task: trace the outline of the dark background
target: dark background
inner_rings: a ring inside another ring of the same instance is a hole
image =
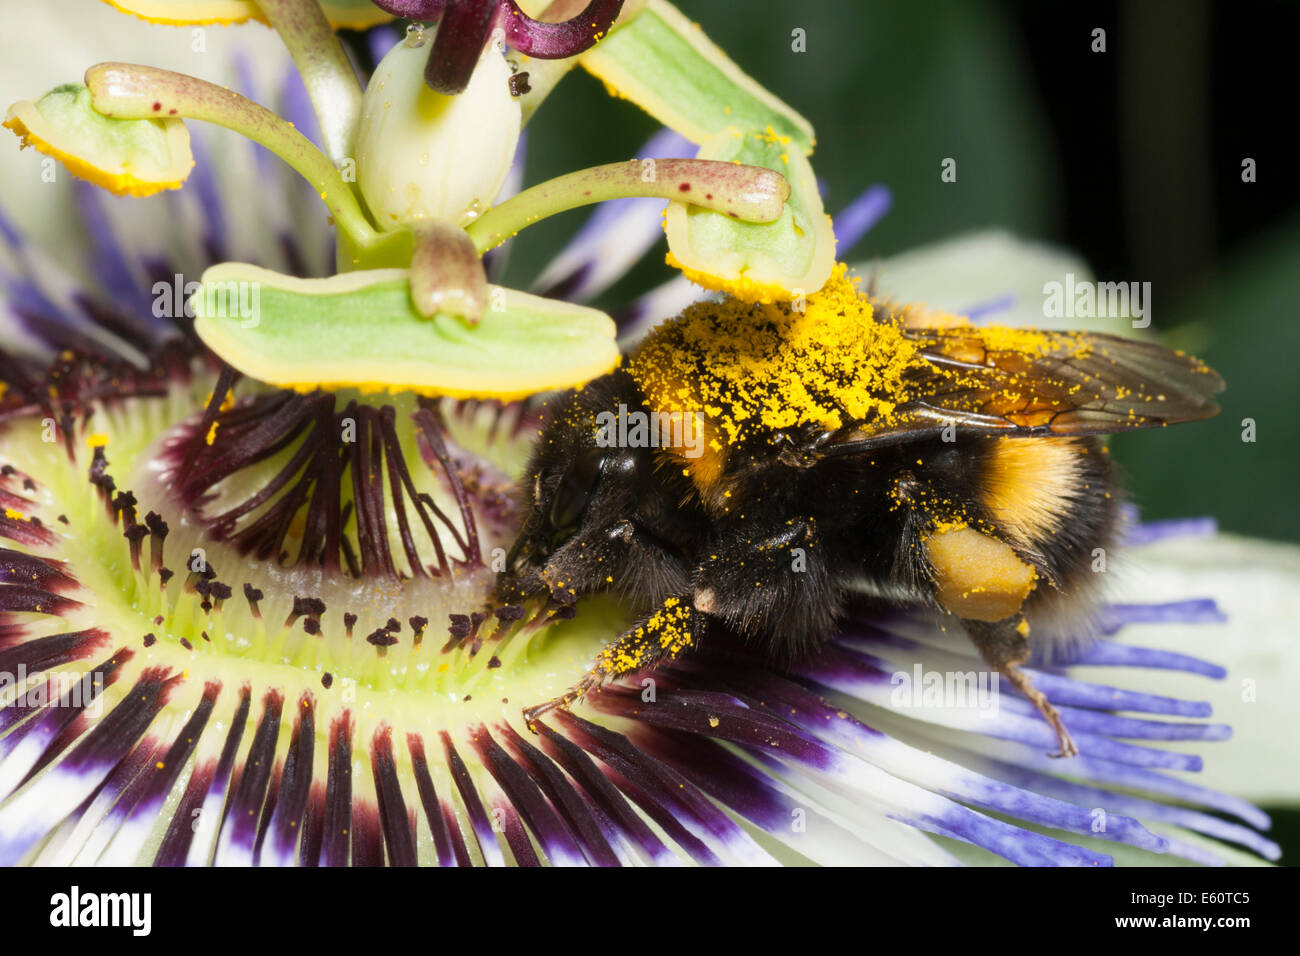
[[[1288,146],[1294,134],[1300,4],[1276,1],[1139,0],[1078,4],[1038,0],[886,2],[835,0],[681,0],[679,6],[747,71],[809,118],[819,134],[813,168],[830,184],[827,209],[834,212],[866,186],[883,182],[894,192],[892,212],[846,257],[851,262],[886,256],[973,230],[997,227],[1071,248],[1087,261],[1099,280],[1152,282],[1152,330],[1208,360],[1228,381],[1223,413],[1211,422],[1119,437],[1113,444],[1144,517],[1214,514],[1227,531],[1300,541],[1300,512],[1293,475],[1300,443],[1300,421],[1294,413],[1300,333],[1293,303],[1300,257],[1300,186]],[[599,83],[579,70],[565,80],[530,128],[529,181],[632,156],[657,125],[630,103],[609,99]],[[577,211],[527,230],[512,251],[509,284],[525,286],[584,216]],[[661,254],[654,254],[599,301],[612,307],[668,276]],[[940,183],[939,164],[948,155],[959,159],[958,183]],[[806,30],[807,53],[791,52],[791,30]],[[1244,157],[1256,159],[1257,183],[1241,182]],[[1106,30],[1106,52],[1091,52],[1093,28]],[[1241,421],[1257,422],[1257,442],[1243,443]]]

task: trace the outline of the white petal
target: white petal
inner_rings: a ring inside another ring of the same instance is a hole
[[[0,86],[8,101],[37,97],[61,83],[80,82],[88,66],[107,61],[141,63],[186,73],[235,87],[233,51],[244,50],[251,69],[266,89],[276,89],[289,58],[276,34],[258,23],[229,27],[171,27],[155,25],[121,13],[104,3],[89,3],[78,0],[47,0],[38,4],[5,4],[0,12],[0,35],[22,38],[22,42],[10,44],[0,62]],[[73,220],[72,175],[59,165],[53,185],[42,181],[42,156],[30,149],[19,152],[17,139],[6,132],[0,143],[0,178],[5,182],[4,211],[31,241],[55,253],[65,265],[80,265],[88,250],[85,237],[67,227]],[[263,190],[255,177],[244,181],[245,207],[256,208],[260,203],[252,200]],[[235,134],[222,130],[219,138],[236,141]]]
[[[1226,667],[1229,675],[1220,683],[1176,672],[1126,668],[1071,668],[1072,676],[1156,694],[1208,700],[1214,708],[1213,720],[1233,727],[1233,740],[1215,747],[1169,743],[1168,748],[1202,753],[1206,765],[1195,781],[1263,804],[1300,802],[1300,734],[1296,733],[1300,679],[1300,547],[1224,535],[1202,538],[1173,538],[1129,552],[1127,564],[1116,575],[1113,594],[1116,601],[1165,602],[1197,597],[1213,597],[1227,617],[1226,624],[1157,624],[1125,626],[1123,643],[1190,654]]]
[[[877,291],[900,302],[925,303],[929,308],[962,314],[996,304],[1003,305],[988,315],[988,321],[1001,325],[1088,329],[1123,334],[1132,332],[1126,320],[1106,319],[1052,318],[1044,314],[1044,285],[1048,282],[1064,282],[1067,274],[1073,274],[1075,281],[1092,280],[1092,272],[1082,259],[1064,250],[1043,243],[1024,241],[1003,230],[990,230],[949,239],[876,262],[860,262],[855,269],[865,277],[875,276]]]

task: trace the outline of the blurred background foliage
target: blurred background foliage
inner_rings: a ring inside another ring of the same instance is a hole
[[[1278,1],[1143,0],[1081,5],[1022,0],[893,0],[680,0],[679,6],[747,71],[811,119],[819,135],[813,166],[829,186],[827,208],[832,214],[869,184],[884,183],[894,192],[893,210],[847,257],[851,262],[884,257],[970,231],[999,227],[1070,249],[1085,258],[1099,280],[1152,282],[1152,331],[1208,360],[1228,381],[1223,413],[1211,422],[1117,438],[1113,451],[1146,518],[1214,514],[1227,531],[1300,541],[1300,505],[1294,492],[1300,419],[1296,412],[1300,324],[1293,315],[1300,250],[1300,188],[1287,164],[1294,54],[1288,48],[1300,25],[1300,4]],[[594,78],[575,70],[529,129],[529,181],[635,155],[657,125],[631,104],[611,99]],[[512,249],[509,282],[527,284],[582,219],[577,211],[529,229]],[[670,275],[660,256],[650,256],[599,303],[612,308]],[[947,156],[958,160],[957,183],[940,182],[940,162]],[[1258,182],[1242,183],[1244,157],[1256,159]],[[792,52],[792,30],[805,30],[807,52]],[[1245,418],[1256,421],[1257,442],[1241,441]],[[1091,51],[1096,28],[1106,30],[1106,52]]]

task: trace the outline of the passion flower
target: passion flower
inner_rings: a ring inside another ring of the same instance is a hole
[[[1237,858],[1227,843],[1276,859],[1264,814],[1244,800],[1189,781],[1202,759],[1164,743],[1223,741],[1230,733],[1200,700],[1123,688],[1122,674],[1178,673],[1220,679],[1224,669],[1177,652],[1108,643],[1077,653],[1076,664],[1114,670],[1117,686],[1053,665],[1033,677],[1070,723],[1085,755],[1066,770],[1046,756],[1051,734],[1025,701],[1005,694],[994,709],[925,698],[926,675],[981,671],[969,648],[922,612],[860,603],[827,653],[783,671],[724,639],[526,728],[520,710],[570,687],[627,617],[612,598],[568,608],[496,605],[490,595],[519,521],[512,489],[538,424],[539,402],[436,396],[433,388],[280,390],[221,361],[197,334],[190,309],[155,307],[173,278],[219,266],[225,248],[257,248],[233,223],[238,202],[203,166],[194,172],[203,194],[205,235],[165,243],[148,224],[164,209],[180,211],[187,191],[140,200],[109,199],[79,183],[71,229],[90,233],[95,257],[68,274],[8,219],[0,219],[7,263],[0,280],[0,666],[0,863],[323,864],[947,863],[998,856],[1018,863],[1100,865],[1126,854],[1163,854],[1211,864]],[[627,199],[602,208],[539,281],[540,290],[581,300],[607,284],[650,246],[661,211],[654,201]],[[1102,629],[1223,623],[1213,600],[1108,606]],[[322,258],[306,221],[269,202],[259,232],[283,239],[265,265],[300,273]],[[840,248],[848,248],[889,203],[876,188],[841,215]],[[683,293],[684,279],[634,304],[623,331],[631,336]],[[1134,526],[1144,542],[1208,527]],[[291,187],[269,166],[259,188],[277,198]],[[286,305],[309,322],[340,303]],[[474,343],[478,329],[443,325],[450,342]],[[541,191],[527,200],[545,208],[569,194]],[[951,262],[932,259],[921,272],[945,275]],[[900,694],[905,674],[920,692]]]

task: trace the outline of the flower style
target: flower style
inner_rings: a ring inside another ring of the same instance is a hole
[[[438,37],[427,55],[424,74],[431,89],[445,94],[454,95],[465,92],[479,55],[495,30],[502,30],[511,48],[527,56],[553,60],[574,57],[586,51],[611,29],[623,8],[625,0],[589,0],[584,7],[574,3],[554,4],[547,11],[553,21],[557,14],[574,13],[563,22],[543,22],[529,17],[514,0],[387,0],[376,5],[394,15],[417,21],[438,21]]]
[[[626,618],[614,598],[593,598],[574,608],[490,606],[494,575],[520,521],[513,487],[539,419],[531,394],[601,373],[591,343],[634,338],[703,293],[683,275],[608,318],[582,305],[647,252],[661,233],[660,204],[689,180],[761,213],[768,163],[736,181],[697,164],[698,116],[646,144],[657,160],[654,190],[638,186],[641,164],[526,190],[466,219],[476,197],[517,190],[515,128],[492,120],[491,164],[461,172],[465,186],[389,206],[387,182],[419,183],[406,152],[420,134],[366,118],[377,77],[421,76],[421,32],[387,49],[357,109],[357,188],[322,167],[287,130],[327,142],[330,111],[305,109],[313,87],[284,63],[283,130],[254,137],[325,193],[341,241],[321,249],[323,213],[260,147],[245,155],[196,138],[188,188],[144,199],[108,199],[89,183],[76,183],[76,215],[93,240],[91,256],[68,271],[5,219],[0,331],[0,676],[0,846],[0,863],[321,864],[949,863],[1000,858],[1023,864],[1103,865],[1124,854],[1215,863],[1243,857],[1224,842],[1276,859],[1266,816],[1247,801],[1186,780],[1202,759],[1170,743],[1226,740],[1207,703],[1110,685],[1066,666],[1223,678],[1224,669],[1181,653],[1103,641],[1035,671],[1035,682],[1060,708],[1084,752],[1068,769],[1047,757],[1052,732],[1018,695],[930,701],[934,674],[988,675],[969,647],[927,613],[860,602],[827,652],[784,671],[723,640],[526,729],[519,710],[568,688]],[[245,62],[245,99],[139,68],[111,67],[18,118],[30,136],[91,151],[99,169],[139,150],[87,113],[149,98],[188,116],[220,94],[230,128],[265,131],[277,121],[249,108],[259,91]],[[718,250],[756,227],[674,201],[688,276],[735,292],[737,275],[764,275],[743,290],[760,296],[814,271],[822,252],[785,245],[771,263],[740,241],[732,264]],[[607,202],[525,293],[488,285],[481,253],[534,216],[565,208],[586,191]],[[1102,630],[1223,623],[1213,600],[1108,604]],[[241,199],[219,180],[226,165],[259,174],[263,249],[233,224]],[[839,250],[848,250],[890,205],[879,186],[861,195],[836,218]],[[1208,525],[1131,525],[1136,552],[1213,531]],[[476,104],[476,83],[510,76],[499,51],[480,42],[462,97]],[[782,132],[741,133],[743,156],[781,166]],[[805,183],[792,175],[773,225],[811,214]],[[723,133],[708,134],[704,160],[729,159]],[[412,100],[448,93],[403,80]],[[322,277],[358,251],[365,267]],[[256,316],[232,306],[245,291],[259,300]],[[234,290],[223,312],[207,291]],[[654,115],[699,105],[664,100]],[[660,26],[677,14],[651,2]],[[205,275],[194,295],[179,277]],[[238,249],[261,267],[227,262]]]

